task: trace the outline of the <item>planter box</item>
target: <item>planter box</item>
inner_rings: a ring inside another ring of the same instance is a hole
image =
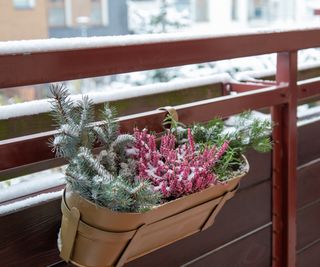
[[[233,197],[238,187],[240,179],[246,174],[230,179],[226,184],[220,184],[212,186],[200,192],[185,196],[158,206],[151,210],[144,213],[134,213],[114,212],[106,208],[98,206],[91,202],[83,198],[78,194],[72,191],[67,188],[64,192],[62,202],[62,211],[63,215],[60,235],[62,247],[60,256],[66,261],[69,261],[78,266],[99,267],[113,266],[121,266],[126,262],[130,261],[183,238],[204,230],[212,225],[216,216],[226,201]]]

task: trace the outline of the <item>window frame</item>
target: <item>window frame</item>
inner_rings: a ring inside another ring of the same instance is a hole
[[[12,2],[14,9],[19,10],[34,9],[36,6],[36,0],[12,0]]]

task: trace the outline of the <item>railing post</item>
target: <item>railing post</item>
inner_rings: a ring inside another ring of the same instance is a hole
[[[273,251],[273,267],[294,267],[296,263],[296,185],[297,175],[296,171],[297,161],[297,51],[277,53],[277,65],[276,80],[278,84],[285,83],[289,84],[288,97],[288,103],[272,107],[272,118],[275,124],[273,135],[274,142],[273,159]]]

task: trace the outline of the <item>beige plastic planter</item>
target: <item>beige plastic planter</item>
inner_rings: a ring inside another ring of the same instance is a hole
[[[64,192],[62,202],[62,211],[61,240],[62,246],[60,255],[65,261],[70,262],[78,266],[96,267],[117,266],[121,266],[125,263],[190,235],[206,229],[212,225],[216,216],[226,201],[233,197],[238,187],[240,179],[245,175],[245,173],[230,180],[225,184],[220,184],[212,186],[200,192],[189,195],[164,204],[160,205],[149,211],[144,213],[128,213],[114,212],[106,208],[98,206],[82,197],[78,194],[72,191],[67,188]]]

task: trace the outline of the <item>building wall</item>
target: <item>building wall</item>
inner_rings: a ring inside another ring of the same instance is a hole
[[[85,30],[85,36],[92,36],[115,35],[129,34],[128,25],[128,10],[126,0],[116,0],[118,1],[111,0],[107,0],[107,11],[108,23],[105,25],[88,25]],[[87,10],[81,10],[81,8],[76,5],[73,5],[72,10],[72,25],[63,27],[49,27],[49,36],[56,38],[70,37],[83,36],[83,30],[79,25],[77,27],[76,18],[80,16],[88,16]],[[87,1],[82,2],[88,2]]]
[[[82,0],[82,1],[75,2],[77,1],[72,2],[72,25],[76,25],[77,23],[77,18],[82,16],[89,17],[90,17],[91,1],[89,0]]]
[[[47,38],[48,34],[47,18],[46,7],[46,1],[40,0],[35,1],[35,5],[34,8],[25,9],[21,9],[15,8],[12,0],[0,0],[0,41],[14,40],[33,39],[38,39]]]

